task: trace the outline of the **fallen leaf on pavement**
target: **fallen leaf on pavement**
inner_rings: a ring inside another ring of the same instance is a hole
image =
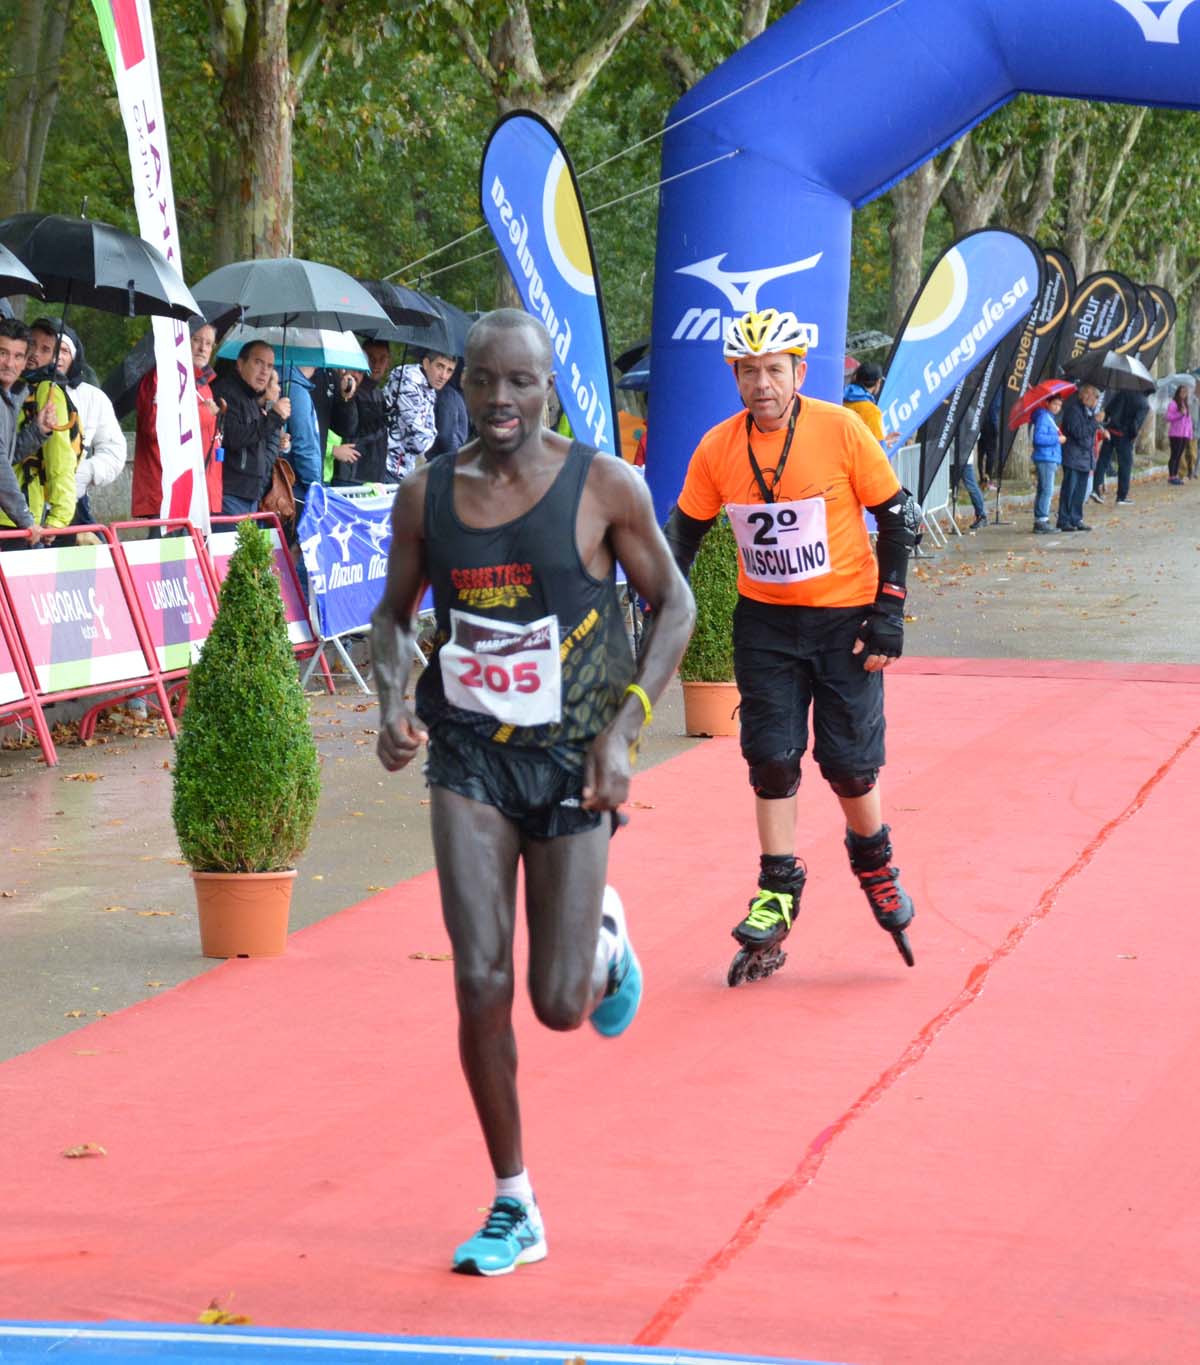
[[[201,1313],[197,1319],[198,1323],[206,1325],[251,1325],[251,1319],[247,1316],[233,1313],[223,1308],[217,1300],[213,1298],[208,1308]]]
[[[85,1016],[85,1011],[76,1009],[64,1013],[64,1018],[81,1018]]]
[[[106,913],[120,912],[126,910],[126,907],[122,905],[117,904],[103,907],[103,911]]]
[[[64,1150],[62,1156],[72,1159],[94,1157],[107,1157],[107,1151],[102,1145],[90,1143],[83,1143]]]
[[[64,781],[83,782],[94,782],[103,779],[100,774],[93,772],[79,772],[65,775],[60,779]]]
[[[439,954],[422,952],[415,952],[408,955],[410,959],[432,961],[452,961],[454,956],[450,953],[443,953]]]
[[[160,909],[153,909],[149,910],[138,911],[137,914],[142,917],[171,917],[175,916],[177,912]]]

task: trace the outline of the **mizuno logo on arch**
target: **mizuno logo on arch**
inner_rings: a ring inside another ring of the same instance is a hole
[[[819,252],[806,258],[781,265],[754,270],[726,271],[722,265],[728,253],[723,253],[677,269],[675,273],[695,277],[711,285],[723,294],[728,304],[728,312],[717,306],[688,308],[674,330],[672,340],[721,340],[728,318],[760,309],[759,294],[764,286],[778,279],[812,269],[822,259],[823,253]],[[816,323],[806,326],[808,346],[814,347],[818,344],[819,329]]]
[[[1137,21],[1146,42],[1177,45],[1180,41],[1179,32],[1180,18],[1195,0],[1170,0],[1166,3],[1150,3],[1146,0],[1112,0],[1130,14]]]

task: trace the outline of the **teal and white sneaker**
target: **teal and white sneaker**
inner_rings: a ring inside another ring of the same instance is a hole
[[[643,974],[629,937],[622,903],[615,889],[610,886],[605,889],[602,912],[601,940],[609,939],[612,950],[610,954],[609,983],[606,994],[589,1018],[593,1026],[602,1036],[615,1037],[624,1032],[632,1022],[640,1006],[643,990]]]
[[[517,1266],[542,1260],[548,1253],[541,1217],[535,1202],[528,1205],[508,1196],[498,1196],[482,1228],[455,1250],[452,1269],[458,1273],[486,1276],[496,1276],[512,1272]]]

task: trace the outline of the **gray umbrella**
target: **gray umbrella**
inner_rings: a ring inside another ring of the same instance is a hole
[[[1132,390],[1150,394],[1155,392],[1156,382],[1152,374],[1136,357],[1110,350],[1102,354],[1098,353],[1086,354],[1064,366],[1065,373],[1079,384],[1090,383],[1104,391]]]
[[[296,258],[281,258],[238,262],[218,268],[196,284],[193,291],[208,317],[230,308],[238,309],[241,321],[257,326],[306,327],[360,331],[390,324],[387,313],[353,277],[334,267]]]
[[[412,302],[412,307],[424,309],[431,320],[425,323],[412,323],[393,310],[386,298],[381,297],[384,306],[393,317],[389,325],[372,330],[369,334],[373,340],[396,342],[455,357],[461,357],[465,352],[466,334],[478,315],[467,313],[437,296],[409,289],[403,291]],[[386,282],[378,282],[383,290],[396,288]],[[374,292],[374,282],[368,282],[367,287]]]

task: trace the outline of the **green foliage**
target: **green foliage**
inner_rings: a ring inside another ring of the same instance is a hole
[[[686,682],[725,682],[734,680],[732,622],[737,599],[738,560],[736,543],[727,518],[723,512],[703,538],[691,572],[690,581],[696,605],[696,622],[688,647],[680,666],[680,676]]]
[[[212,632],[189,676],[188,700],[179,734],[174,775],[173,820],[183,855],[195,871],[258,872],[291,869],[305,848],[316,813],[320,789],[319,763],[275,578],[269,537],[249,521],[239,526],[237,549],[231,559]]]

